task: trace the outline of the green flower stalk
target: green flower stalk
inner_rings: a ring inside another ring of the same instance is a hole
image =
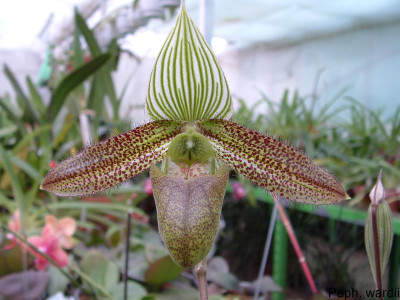
[[[273,138],[248,129],[229,120],[232,113],[232,103],[228,85],[222,70],[210,48],[187,14],[183,3],[175,26],[169,35],[157,59],[151,75],[146,102],[146,111],[152,122],[87,148],[80,153],[60,163],[48,173],[42,184],[43,189],[60,196],[76,196],[98,193],[124,181],[149,168],[156,201],[160,234],[175,262],[183,267],[188,268],[200,264],[209,251],[217,233],[220,214],[228,178],[228,165],[255,183],[273,193],[296,202],[318,204],[334,203],[349,198],[340,182],[329,172],[313,163],[311,159],[297,150]],[[163,161],[161,169],[154,165]]]

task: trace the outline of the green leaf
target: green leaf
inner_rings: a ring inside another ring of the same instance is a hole
[[[68,210],[79,210],[86,209],[92,211],[98,211],[111,213],[112,211],[116,211],[127,212],[131,210],[140,214],[144,213],[137,208],[128,205],[117,203],[109,203],[93,202],[71,201],[62,201],[64,202],[59,202],[48,204],[49,209],[59,210],[63,209]]]
[[[11,120],[18,126],[19,132],[21,135],[26,134],[27,131],[21,115],[16,109],[11,106],[8,100],[10,100],[8,98],[4,97],[0,99],[0,107],[2,112]]]
[[[141,285],[136,282],[130,281],[128,281],[127,286],[127,295],[129,300],[140,300],[145,296],[147,295],[147,292],[145,288]],[[124,300],[124,283],[119,283],[112,288],[110,292],[114,296],[116,300]]]
[[[5,206],[9,211],[15,211],[17,209],[15,203],[16,202],[12,199],[7,198],[1,190],[0,192],[0,204],[1,206]],[[1,273],[0,271],[0,275],[1,277]],[[1,266],[1,262],[0,264]]]
[[[169,143],[175,136],[181,133],[185,126],[185,122],[163,120],[165,121],[157,121],[138,127],[133,130],[106,140],[84,150],[80,153],[60,163],[48,173],[42,184],[42,189],[49,191],[60,196],[75,196],[98,193],[119,184],[145,170],[166,157]]]
[[[78,15],[77,9],[76,6],[74,10],[75,16],[75,22],[74,39],[73,43],[74,55],[74,67],[78,67],[82,65],[84,60],[84,55],[80,40],[80,36],[81,32],[79,28],[77,15]],[[95,55],[97,55],[102,54],[100,52]]]
[[[25,135],[23,137],[16,145],[12,150],[12,154],[16,154],[20,151],[25,147],[29,146],[33,139],[42,134],[51,130],[52,126],[51,124],[46,124],[38,127],[33,130]]]
[[[109,97],[114,110],[114,119],[116,119],[118,115],[118,111],[119,103],[116,94],[113,82],[111,75],[111,66],[98,73],[96,77],[98,77],[102,85],[104,90]],[[75,12],[75,21],[87,44],[93,57],[94,56],[100,55],[101,51],[99,44],[97,42],[93,32],[90,30],[82,16],[77,12]],[[112,59],[109,63],[112,64]],[[116,53],[112,53],[113,55]]]
[[[110,291],[117,285],[119,277],[119,272],[117,267],[115,263],[108,261],[104,255],[100,252],[96,250],[91,250],[83,257],[81,263],[83,272],[84,272],[96,283],[100,286],[104,287],[108,291]]]
[[[156,295],[155,299],[158,300],[198,300],[199,298],[199,291],[191,287],[176,287],[172,286],[172,287],[167,288],[161,293]]]
[[[120,224],[117,225],[117,224],[112,223],[111,226],[109,226],[105,234],[105,238],[109,246],[113,247],[117,247],[119,244],[121,240],[121,231]]]
[[[0,161],[4,166],[6,173],[10,176],[11,180],[12,187],[13,193],[15,200],[18,204],[18,208],[20,209],[22,215],[24,216],[25,206],[25,197],[24,197],[20,183],[20,181],[14,171],[14,169],[11,163],[11,158],[7,152],[5,150],[1,144],[0,145]]]
[[[83,272],[78,268],[72,265],[69,268],[79,275],[85,283],[86,283],[91,286],[91,291],[94,291],[95,293],[99,293],[99,292],[106,296],[107,298],[112,300],[116,300],[108,291],[104,286],[99,284],[88,275],[84,272]]]
[[[46,110],[46,107],[43,102],[42,98],[37,90],[30,77],[26,77],[26,79],[30,93],[32,101],[35,107],[35,108],[41,116],[43,116]]]
[[[174,263],[169,255],[167,255],[157,260],[150,265],[145,274],[146,282],[150,285],[157,288],[163,284],[167,282],[171,281],[177,278],[183,270],[179,266]]]
[[[52,266],[51,265],[49,269],[50,277],[50,281],[48,286],[47,291],[49,295],[52,295],[60,291],[65,291],[69,283],[69,280],[56,268]]]
[[[329,204],[348,199],[346,192],[339,181],[329,172],[316,164],[307,156],[292,147],[287,145],[280,141],[251,130],[232,122],[224,120],[207,120],[196,122],[199,132],[211,140],[217,156],[254,183],[266,189],[275,194],[297,202],[315,204]]]
[[[74,38],[73,43],[73,54],[74,52],[73,59],[73,68],[77,68],[81,67],[84,63],[84,50],[82,49],[80,37],[80,32],[79,27],[76,23],[76,19],[75,22]],[[77,88],[77,92],[78,96],[80,94],[84,95],[85,93],[83,84],[79,84],[81,85]],[[74,12],[75,10],[75,14],[77,13],[77,9],[75,6]],[[100,55],[100,53],[97,54]]]
[[[0,128],[0,138],[10,135],[16,132],[18,128],[18,127],[14,125],[12,125],[2,128]]]
[[[222,287],[229,290],[233,290],[237,289],[239,285],[239,281],[238,280],[233,274],[229,273],[214,271],[210,272],[208,272],[207,276],[208,280],[212,281],[212,282],[216,283]]]
[[[101,50],[92,31],[90,30],[82,16],[79,14],[77,10],[75,10],[75,22],[79,30],[82,34],[83,35],[88,46],[93,56],[97,56],[101,54]]]
[[[105,102],[104,100],[105,94],[105,90],[101,79],[99,74],[96,74],[91,81],[90,88],[90,90],[87,103],[87,108],[90,109],[94,110],[96,113],[96,117],[101,116]]]
[[[52,121],[57,115],[64,103],[68,95],[71,91],[99,69],[109,60],[110,56],[109,54],[103,54],[98,56],[89,62],[76,69],[71,73],[64,78],[56,88],[52,96],[48,110],[48,115]]]
[[[11,162],[16,166],[17,166],[22,170],[34,180],[40,177],[40,175],[38,171],[28,162],[19,158],[16,156],[12,156],[11,158]]]
[[[223,72],[209,46],[186,12],[184,5],[182,5],[176,24],[166,40],[153,69],[150,80],[146,102],[147,111],[153,120],[169,119],[190,121],[215,118],[228,118],[232,108],[231,95]]]
[[[4,72],[14,89],[17,95],[17,99],[21,100],[20,101],[20,105],[25,108],[27,113],[28,113],[28,116],[34,120],[39,123],[40,119],[36,110],[34,109],[29,100],[26,96],[17,80],[11,70],[10,70],[6,64],[4,64]]]

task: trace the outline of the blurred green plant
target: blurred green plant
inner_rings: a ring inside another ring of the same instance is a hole
[[[61,160],[67,155],[74,154],[79,147],[86,146],[87,140],[81,142],[82,130],[87,131],[87,136],[110,135],[114,127],[123,128],[129,123],[121,119],[118,113],[123,94],[117,98],[111,75],[118,62],[119,49],[114,39],[105,53],[101,51],[93,34],[77,11],[75,15],[76,27],[74,33],[73,53],[74,63],[72,70],[59,73],[53,71],[52,78],[48,83],[51,94],[50,99],[44,99],[32,80],[27,76],[26,83],[30,94],[25,93],[22,87],[9,67],[5,64],[3,71],[14,89],[15,101],[7,94],[0,97],[0,219],[2,224],[7,224],[11,214],[17,210],[21,212],[21,230],[26,237],[38,234],[44,223],[43,216],[49,212],[59,216],[73,216],[76,220],[80,229],[75,236],[83,244],[88,243],[93,245],[104,244],[113,249],[125,241],[121,228],[129,211],[145,219],[145,215],[141,210],[124,203],[133,199],[136,204],[146,196],[139,185],[129,186],[116,191],[110,191],[106,196],[95,199],[72,199],[61,201],[55,197],[39,190],[40,182],[49,169],[55,166],[55,161]],[[31,267],[31,258],[17,248],[6,250],[9,241],[4,232],[0,240],[1,248],[0,254],[1,258],[0,272],[2,276],[12,273],[24,273],[27,267]],[[82,36],[92,53],[89,59],[83,59],[86,52],[80,42]],[[80,270],[77,266],[69,271],[71,276],[75,276]],[[106,105],[106,99],[110,99],[110,109]],[[88,294],[97,290],[91,286]],[[75,248],[69,252],[75,255]],[[90,129],[84,124],[91,124]],[[52,70],[61,69],[56,67]]]

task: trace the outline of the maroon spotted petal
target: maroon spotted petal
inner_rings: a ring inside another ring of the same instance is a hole
[[[138,174],[166,157],[169,143],[171,139],[182,132],[186,123],[179,121],[160,120],[143,125],[123,134],[110,138],[99,143],[84,150],[80,153],[62,162],[52,169],[51,169],[42,183],[41,188],[60,196],[77,196],[97,193],[116,185]]]
[[[316,204],[325,204],[334,203],[348,198],[347,194],[339,181],[329,172],[316,164],[307,156],[292,147],[272,138],[248,129],[233,122],[215,119],[196,122],[198,131],[210,140],[217,155],[234,169],[258,185],[276,194],[297,202]]]

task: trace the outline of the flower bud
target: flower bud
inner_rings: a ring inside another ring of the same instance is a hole
[[[369,208],[365,228],[365,245],[373,275],[375,281],[377,284],[377,277],[376,258],[379,259],[380,265],[380,274],[382,275],[389,260],[392,244],[394,231],[393,230],[393,220],[391,210],[387,202],[384,198],[385,191],[381,181],[381,173],[380,173],[376,184],[370,194],[371,200],[371,204]],[[373,211],[376,210],[377,241],[374,237],[373,222]],[[379,257],[377,257],[378,253],[375,253],[375,243],[378,243]]]
[[[179,265],[184,268],[189,268],[194,266],[200,262],[208,253],[212,246],[218,231],[219,223],[223,200],[228,180],[228,167],[224,164],[213,174],[210,173],[211,163],[203,164],[194,164],[189,168],[181,168],[175,164],[172,160],[167,160],[168,164],[168,171],[165,173],[156,166],[151,166],[150,173],[157,210],[158,223],[160,235],[173,260]]]
[[[369,195],[371,200],[372,205],[376,205],[384,201],[385,199],[385,190],[381,180],[382,176],[382,170],[381,170],[378,176],[378,177],[377,181],[375,185],[372,189]]]

